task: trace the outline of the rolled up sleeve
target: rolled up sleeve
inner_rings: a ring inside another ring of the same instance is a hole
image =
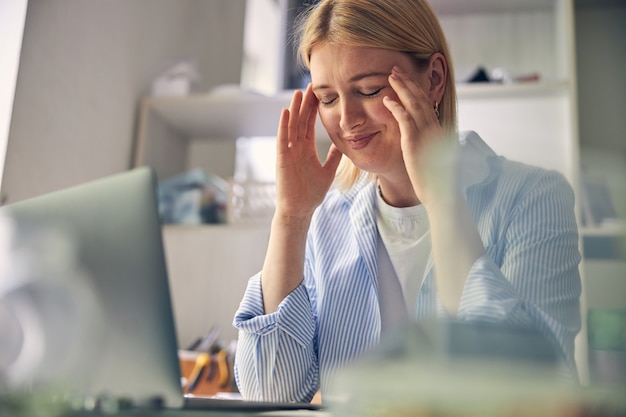
[[[235,317],[233,325],[239,330],[239,335],[235,365],[235,377],[240,391],[245,399],[264,401],[310,401],[318,388],[318,365],[314,345],[315,323],[307,291],[304,285],[300,285],[281,302],[276,312],[264,315],[260,273],[250,279],[244,296]]]
[[[466,320],[497,321],[517,325],[531,325],[553,338],[561,347],[564,360],[570,370],[576,372],[574,356],[574,340],[581,327],[580,306],[581,282],[578,268],[581,259],[578,240],[578,231],[574,207],[574,196],[570,186],[560,174],[549,172],[540,176],[529,185],[529,191],[512,205],[513,209],[508,215],[509,220],[498,242],[497,248],[487,247],[487,253],[474,263],[467,278],[459,309],[459,318]]]

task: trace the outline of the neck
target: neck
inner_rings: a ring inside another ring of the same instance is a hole
[[[400,208],[416,206],[421,204],[414,191],[410,180],[402,181],[390,181],[380,177],[376,180],[383,199],[389,205]]]

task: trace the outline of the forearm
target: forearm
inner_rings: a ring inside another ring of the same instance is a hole
[[[281,301],[301,283],[304,272],[304,262],[307,234],[311,219],[310,216],[299,218],[288,217],[277,214],[273,217],[268,247],[262,271],[262,289],[265,314],[274,313]]]
[[[446,201],[439,200],[427,207],[431,228],[432,247],[437,281],[437,291],[443,306],[449,315],[456,316],[467,277],[470,270],[476,261],[486,252],[482,240],[465,201],[460,193],[455,193]]]
[[[464,320],[492,321],[512,325],[525,326],[530,325],[554,336],[562,347],[568,362],[575,369],[573,356],[574,348],[573,340],[580,327],[579,299],[581,287],[578,269],[580,258],[578,237],[574,206],[574,194],[562,176],[554,172],[543,173],[536,170],[520,170],[517,166],[512,174],[504,173],[499,176],[500,188],[507,191],[504,195],[495,194],[495,199],[487,203],[482,199],[470,198],[471,209],[480,219],[475,222],[483,238],[486,255],[482,256],[472,265],[462,291],[462,297],[457,316]],[[447,262],[458,262],[458,258],[454,257]],[[509,192],[517,187],[518,192]],[[525,185],[519,189],[520,181]]]
[[[565,267],[556,275],[550,275],[546,282],[548,269],[542,266],[529,265],[529,269],[520,269],[518,263],[505,261],[503,266],[499,267],[492,260],[493,253],[489,256],[483,256],[473,266],[466,281],[460,306],[457,315],[462,320],[473,322],[493,322],[515,327],[531,326],[543,332],[556,340],[563,351],[565,361],[574,373],[576,369],[574,358],[574,339],[580,328],[580,307],[578,302],[580,294],[580,283],[575,257],[563,261]],[[542,246],[537,252],[551,253],[550,249]],[[521,274],[521,277],[513,273],[514,270]],[[520,291],[530,295],[523,296]]]

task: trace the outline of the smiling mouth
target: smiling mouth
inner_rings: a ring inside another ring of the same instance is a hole
[[[357,150],[361,149],[367,146],[372,139],[377,135],[377,133],[373,133],[371,134],[355,136],[346,139],[347,143],[349,144],[352,149]]]

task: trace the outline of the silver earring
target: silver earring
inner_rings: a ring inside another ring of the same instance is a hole
[[[435,113],[436,116],[439,121],[440,118],[439,103],[435,101],[434,109]]]

